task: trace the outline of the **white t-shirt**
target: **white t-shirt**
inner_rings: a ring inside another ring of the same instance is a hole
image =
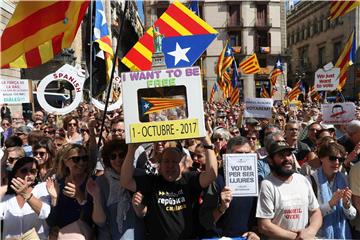
[[[45,220],[50,213],[50,197],[47,191],[45,181],[35,186],[32,191],[33,195],[34,196],[42,201],[42,207],[38,216],[26,201],[22,208],[20,208],[16,199],[15,195],[5,195],[2,200],[0,204],[0,219],[4,220],[3,235],[3,239],[14,237],[18,237],[25,233],[35,227],[35,229],[41,239],[48,239],[48,227]]]
[[[298,231],[305,228],[308,224],[309,215],[309,211],[312,211],[319,207],[318,202],[313,192],[311,185],[305,177],[299,174],[294,173],[290,182],[284,182],[272,175],[270,175],[266,178],[262,182],[257,204],[256,217],[261,218],[272,219],[272,223],[277,225],[284,229],[292,231]]]

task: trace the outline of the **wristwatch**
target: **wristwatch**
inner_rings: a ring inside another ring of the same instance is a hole
[[[203,144],[203,146],[205,149],[209,149],[214,150],[215,147],[214,144],[206,145],[208,144]]]

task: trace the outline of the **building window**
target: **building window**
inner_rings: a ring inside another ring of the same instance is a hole
[[[318,67],[321,67],[325,65],[326,58],[325,47],[320,47],[318,50],[318,57],[319,55],[318,63]]]
[[[261,26],[266,26],[267,22],[267,5],[261,5],[257,6],[257,12],[256,25]]]
[[[309,66],[308,57],[308,48],[306,47],[304,47],[299,49],[300,63],[300,69],[305,69]]]
[[[318,23],[319,25],[319,32],[320,32],[324,31],[323,26],[323,20],[322,19],[324,18],[321,18]]]
[[[266,58],[260,58],[258,59],[259,63],[259,66],[262,68],[266,68],[267,66],[267,62]]]
[[[229,6],[229,25],[232,26],[239,26],[240,24],[240,4],[234,4],[230,5]]]
[[[313,24],[313,32],[314,34],[318,33],[318,23],[316,18]]]
[[[229,32],[229,37],[231,46],[241,46],[241,32]]]
[[[333,48],[333,62],[336,62],[338,59],[341,53],[342,49],[342,44],[340,40],[339,42],[335,42],[333,46],[334,50]]]

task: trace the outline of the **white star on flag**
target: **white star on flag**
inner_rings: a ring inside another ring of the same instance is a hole
[[[189,60],[186,54],[191,48],[190,47],[182,49],[178,43],[176,43],[176,50],[166,53],[168,54],[174,57],[175,57],[175,64],[173,65],[177,65],[178,64],[180,60],[185,60],[183,61],[189,62]]]
[[[281,63],[279,59],[276,63],[277,68],[278,67],[281,67]]]
[[[231,49],[227,49],[227,55],[231,55]]]
[[[149,104],[147,103],[145,103],[144,106],[145,109],[148,109],[149,108]]]
[[[99,12],[102,17],[102,21],[101,25],[104,26],[102,25],[106,24],[106,20],[105,15],[103,10],[98,9],[97,11]]]

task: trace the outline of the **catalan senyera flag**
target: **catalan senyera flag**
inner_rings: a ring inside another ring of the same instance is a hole
[[[213,88],[212,88],[209,100],[210,103],[213,103],[214,102],[215,94],[218,90],[218,87],[216,83],[214,83]]]
[[[360,0],[355,0],[347,1],[341,0],[343,1],[336,1],[332,0],[330,6],[330,14],[329,19],[334,19],[340,16],[342,16],[360,6]]]
[[[162,50],[164,54],[167,68],[183,67],[192,66],[215,38],[218,32],[209,25],[189,9],[177,0],[175,0],[153,25],[159,28],[160,32],[164,37],[162,40]],[[151,26],[134,46],[125,56],[122,61],[131,71],[150,70],[152,66],[152,55],[154,51],[153,30]]]
[[[276,86],[274,84],[272,87],[271,93],[271,97],[275,95],[275,94],[278,90]]]
[[[229,73],[228,74],[228,70],[231,66],[234,58],[232,49],[228,41],[220,54],[218,58],[217,64],[215,68],[215,72],[218,76],[218,78],[217,82],[219,86],[219,87],[223,92],[223,94],[224,98],[228,98],[231,92],[231,77]]]
[[[232,88],[230,98],[230,104],[233,106],[239,103],[240,93],[238,85],[239,79],[238,71],[235,60],[234,62],[233,60],[233,65],[232,80],[231,78],[232,84]]]
[[[293,101],[297,99],[300,94],[304,94],[304,89],[301,81],[298,81],[292,90],[289,92],[288,93],[286,97],[287,97],[289,101]]]
[[[240,63],[239,67],[245,75],[246,74],[254,74],[259,72],[260,70],[260,68],[256,54],[254,53],[248,58],[244,60]]]
[[[264,85],[262,85],[260,93],[260,97],[263,98],[271,98],[270,94],[269,94]]]
[[[1,37],[0,43],[1,61],[1,68],[29,68],[38,66],[50,60],[64,48],[70,47],[89,4],[88,0],[81,0],[77,1],[20,1],[17,5],[13,15],[10,20]]]
[[[142,109],[143,115],[161,111],[164,110],[183,106],[185,105],[185,101],[184,99],[172,98],[151,98],[145,97],[141,99]]]
[[[356,48],[356,44],[355,31],[353,31],[350,36],[347,42],[346,43],[344,48],[335,65],[335,67],[341,68],[340,69],[339,81],[338,90],[344,89],[343,88],[347,79],[347,71],[349,67],[350,66],[354,63],[355,59]]]

